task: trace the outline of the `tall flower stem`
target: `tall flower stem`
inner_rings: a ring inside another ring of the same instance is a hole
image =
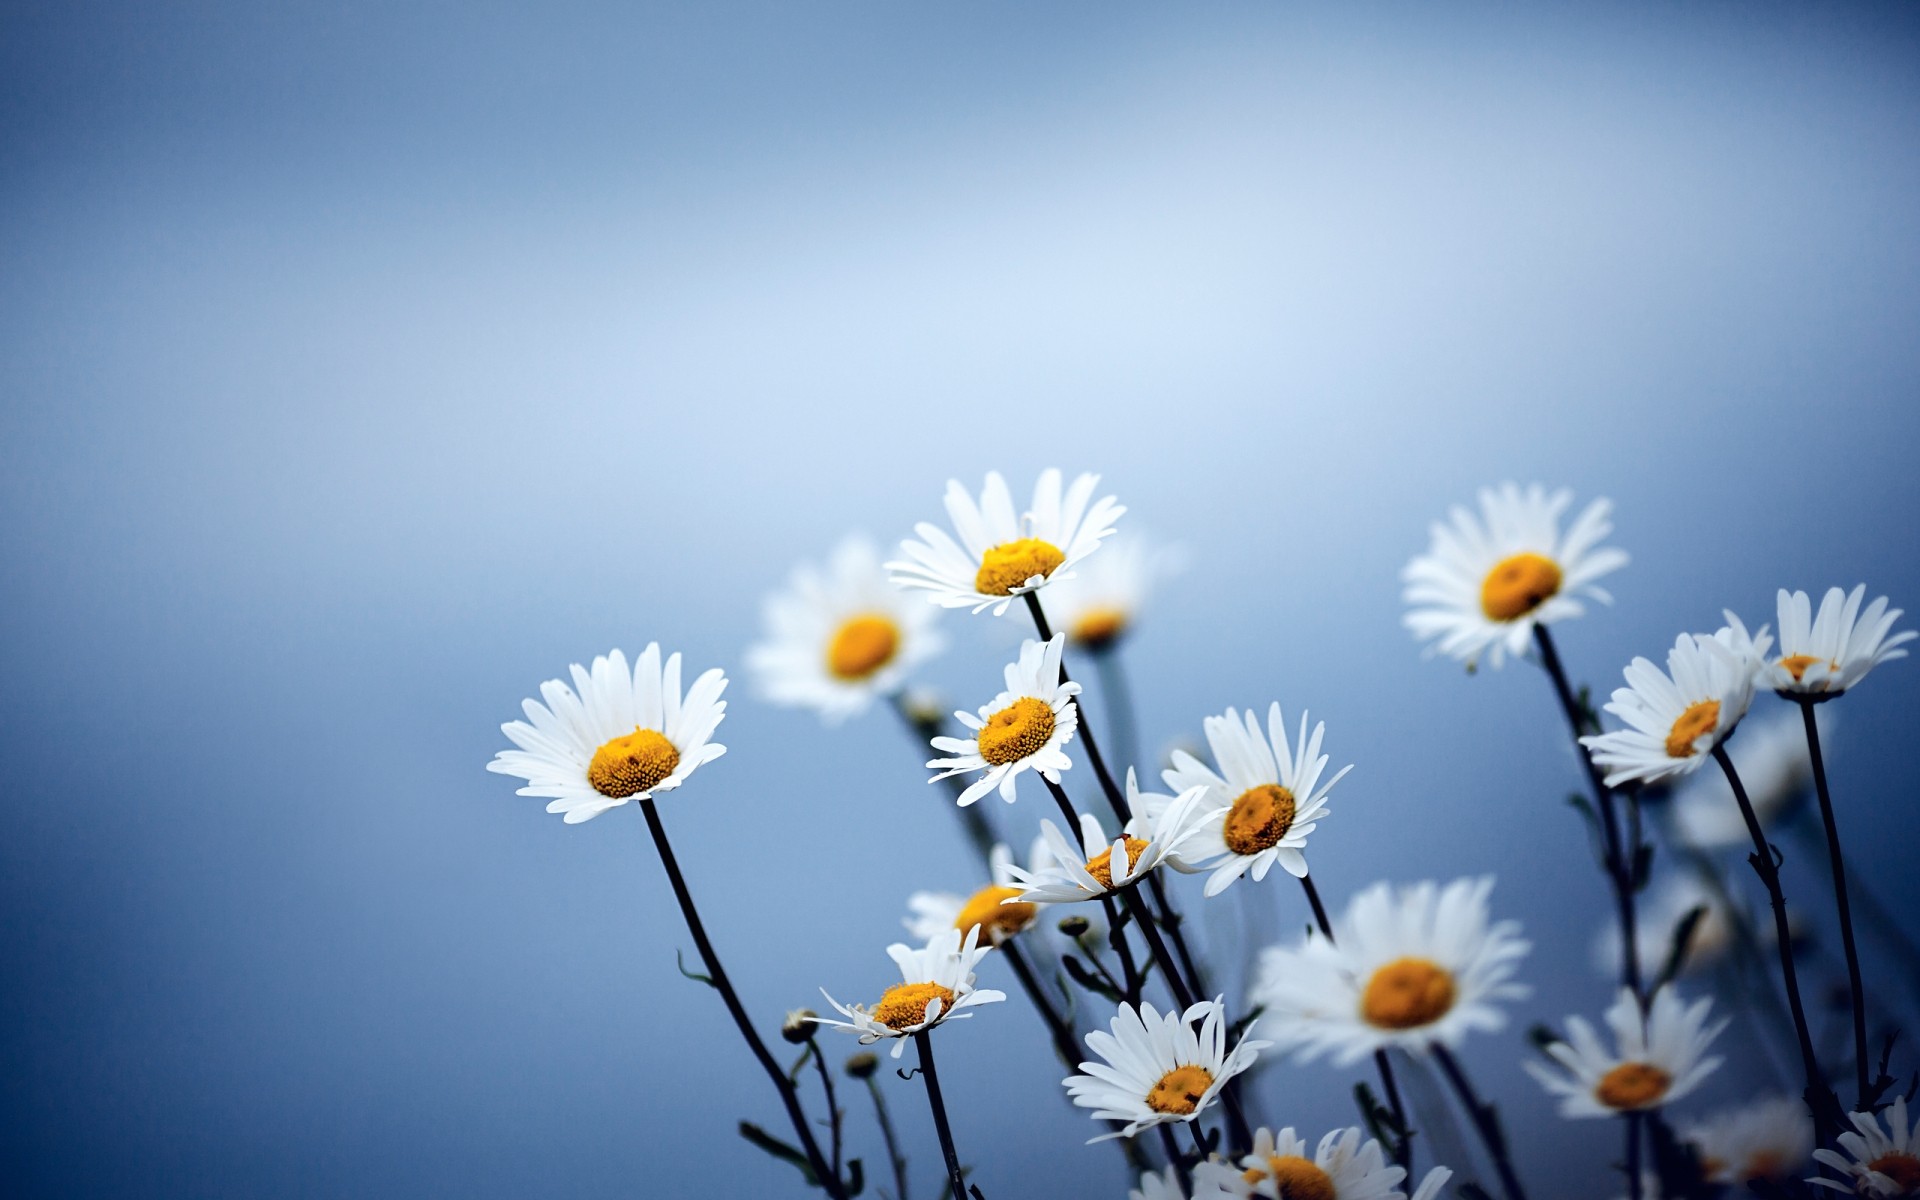
[[[1116,753],[1122,762],[1136,762],[1138,740],[1136,719],[1130,691],[1117,646],[1111,643],[1090,653],[1101,687],[1102,697],[1110,711],[1110,730]]]
[[[1444,1045],[1434,1042],[1429,1048],[1441,1066],[1443,1072],[1487,1148],[1508,1200],[1525,1200],[1525,1194],[1510,1160],[1507,1144],[1496,1113],[1491,1107],[1481,1102],[1456,1058]]]
[[[956,808],[969,843],[983,863],[989,862],[991,850],[997,839],[990,821],[977,805]],[[889,704],[923,751],[932,737],[940,735],[946,726],[939,720],[927,720],[909,710],[901,693],[897,692],[889,698]],[[945,780],[956,800],[966,787],[965,781],[956,776]]]
[[[651,797],[638,801],[680,909],[715,990],[719,992],[740,1033],[777,1090],[809,1164],[821,1186],[833,1200],[846,1200],[845,1186],[836,1173],[831,1172],[806,1119],[795,1088],[755,1030],[708,937]]]
[[[908,1191],[907,1160],[899,1150],[896,1136],[882,1093],[874,1076],[870,1073],[865,1080],[874,1106],[876,1119],[881,1131],[892,1169],[898,1200],[909,1200]]]
[[[1827,845],[1849,982],[1858,1100],[1857,1107],[1864,1108],[1868,1103],[1870,1070],[1867,1045],[1866,1004],[1854,933],[1842,850],[1830,794],[1815,714],[1815,700],[1796,695],[1803,719]]]
[[[830,1117],[831,1141],[831,1168],[834,1176],[839,1179],[842,1173],[843,1135],[842,1113],[838,1105],[831,1072],[816,1039],[809,1037],[808,1043],[813,1053],[813,1057],[819,1072]]]
[[[955,1147],[938,1079],[929,1031],[923,1030],[913,1035],[919,1056],[921,1072],[924,1080],[951,1187],[953,1200],[967,1200],[967,1189]]]
[[[1131,948],[1125,939],[1119,918],[1119,912],[1111,895],[1103,895],[1101,899],[1109,930],[1109,942],[1121,964],[1127,1000],[1135,1004],[1139,1002],[1143,981],[1137,969]],[[1064,789],[1057,783],[1040,775],[1084,855],[1092,853],[1081,830],[1079,817]]]
[[[1631,1111],[1623,1114],[1626,1130],[1629,1169],[1628,1174],[1628,1200],[1643,1200],[1644,1181],[1636,1168],[1641,1156],[1641,1146],[1643,1131],[1643,1112]]]

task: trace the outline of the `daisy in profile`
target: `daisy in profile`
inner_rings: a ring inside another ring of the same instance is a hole
[[[527,720],[507,722],[501,730],[519,749],[500,751],[486,769],[526,780],[518,795],[550,798],[548,813],[563,813],[568,825],[586,821],[609,809],[679,787],[700,766],[725,754],[725,746],[709,741],[724,715],[726,678],[718,667],[701,674],[683,696],[681,655],[674,653],[662,667],[658,643],[650,643],[630,670],[620,649],[594,659],[590,669],[571,665],[572,687],[557,678],[541,684],[543,703],[527,698],[522,704]]]
[[[1628,563],[1626,552],[1597,546],[1610,532],[1610,501],[1598,498],[1589,504],[1562,535],[1559,521],[1571,503],[1572,493],[1564,488],[1550,494],[1538,483],[1522,489],[1511,482],[1479,491],[1479,517],[1456,505],[1447,523],[1434,523],[1428,553],[1413,559],[1403,571],[1406,627],[1435,651],[1473,665],[1485,654],[1498,669],[1506,656],[1523,654],[1536,626],[1583,615],[1582,596],[1608,603],[1611,599],[1594,581]]]
[[[1810,1159],[1814,1145],[1814,1128],[1804,1101],[1788,1096],[1772,1096],[1734,1109],[1722,1111],[1681,1131],[1681,1140],[1693,1144],[1707,1182],[1731,1185],[1744,1193],[1753,1181],[1786,1182]]]
[[[1626,723],[1627,728],[1579,739],[1605,771],[1608,788],[1633,780],[1652,782],[1692,773],[1733,731],[1750,706],[1760,665],[1771,642],[1764,626],[1757,635],[1749,635],[1737,617],[1728,612],[1729,625],[1712,636],[1681,634],[1668,654],[1666,673],[1644,657],[1637,657],[1623,672],[1628,687],[1616,689],[1604,709]]]
[[[828,1002],[847,1019],[815,1018],[815,1022],[855,1033],[863,1046],[884,1039],[896,1039],[892,1055],[899,1058],[906,1039],[950,1019],[962,1019],[974,1015],[966,1010],[977,1005],[1004,1001],[1004,992],[975,988],[975,966],[992,948],[981,944],[977,926],[963,938],[958,929],[948,929],[917,950],[903,944],[890,945],[886,951],[900,969],[903,982],[887,989],[873,1006],[841,1004],[823,990]]]
[[[954,757],[930,760],[926,767],[939,770],[931,782],[974,771],[986,772],[962,792],[957,803],[965,808],[998,787],[1002,799],[1011,804],[1017,797],[1016,780],[1023,771],[1034,770],[1055,784],[1071,764],[1064,751],[1078,726],[1078,709],[1072,698],[1080,692],[1079,684],[1059,681],[1065,635],[1057,634],[1045,644],[1029,638],[1023,644],[1017,661],[1005,667],[1005,690],[977,714],[959,711],[954,715],[973,735],[967,739],[936,735],[930,745]]]
[[[1074,567],[1114,531],[1114,522],[1126,511],[1112,495],[1092,501],[1099,476],[1081,473],[1063,493],[1061,472],[1051,467],[1040,474],[1029,510],[1017,514],[1006,481],[996,472],[988,472],[979,501],[957,481],[950,481],[944,500],[955,535],[924,521],[914,527],[919,540],[907,539],[900,546],[906,558],[885,564],[893,583],[902,588],[926,590],[935,604],[948,608],[969,607],[976,613],[991,607],[996,616],[1003,614],[1014,598],[1072,576]]]
[[[1850,594],[1833,587],[1826,593],[1815,616],[1807,593],[1778,591],[1777,606],[1780,641],[1778,657],[1769,662],[1765,683],[1784,696],[1831,698],[1857,685],[1879,663],[1908,656],[1902,645],[1918,636],[1911,630],[1888,636],[1903,610],[1890,608],[1887,596],[1878,597],[1862,611],[1866,585],[1860,583]]]
[[[1843,1176],[1838,1180],[1822,1176],[1810,1178],[1808,1182],[1837,1191],[1870,1197],[1902,1197],[1920,1194],[1920,1127],[1909,1126],[1906,1096],[1897,1095],[1885,1113],[1886,1127],[1874,1113],[1853,1112],[1848,1116],[1854,1130],[1840,1134],[1836,1140],[1845,1154],[1826,1148],[1814,1149],[1813,1156],[1818,1162]]]
[[[1726,746],[1762,828],[1769,827],[1805,797],[1812,785],[1812,766],[1802,718],[1793,708],[1783,708],[1750,716],[1743,724],[1740,736]],[[1706,772],[1689,776],[1673,795],[1670,809],[1676,833],[1686,844],[1702,849],[1751,845],[1751,838],[1724,773]],[[1823,741],[1833,727],[1833,710],[1823,706],[1816,711],[1816,724]]]
[[[1658,971],[1669,955],[1681,924],[1698,908],[1702,915],[1695,921],[1680,970],[1686,976],[1722,961],[1733,947],[1733,921],[1721,896],[1700,882],[1696,874],[1686,873],[1669,875],[1646,891],[1638,903],[1636,927],[1637,960],[1650,975]],[[1620,977],[1622,938],[1617,922],[1609,921],[1595,935],[1592,957],[1593,965],[1604,977]]]
[[[1023,902],[1066,903],[1097,899],[1133,885],[1164,864],[1170,865],[1181,847],[1195,838],[1210,815],[1205,790],[1196,786],[1174,799],[1155,816],[1139,808],[1122,833],[1109,841],[1097,816],[1080,813],[1080,843],[1071,842],[1049,819],[1041,822],[1041,844],[1032,870],[1009,867],[1016,896]],[[1080,849],[1084,844],[1091,856]]]
[[[1562,1117],[1601,1117],[1658,1108],[1690,1093],[1724,1061],[1705,1052],[1726,1025],[1725,1019],[1709,1023],[1710,997],[1687,1006],[1668,985],[1655,992],[1645,1018],[1632,991],[1623,987],[1604,1017],[1614,1037],[1617,1052],[1608,1052],[1587,1020],[1576,1015],[1567,1020],[1568,1040],[1547,1045],[1546,1051],[1562,1069],[1558,1071],[1531,1060],[1522,1064],[1545,1089],[1559,1098]]]
[[[1382,881],[1356,895],[1334,925],[1334,940],[1311,936],[1294,948],[1272,947],[1261,954],[1252,999],[1265,1008],[1269,1031],[1280,1046],[1297,1050],[1305,1061],[1329,1053],[1336,1065],[1348,1066],[1378,1049],[1397,1046],[1419,1054],[1432,1042],[1455,1048],[1470,1031],[1497,1031],[1506,1023],[1499,1001],[1525,998],[1529,989],[1511,980],[1518,963],[1530,948],[1513,921],[1490,922],[1488,904],[1493,878],[1459,879],[1443,887],[1428,881],[1396,889]]]
[[[1220,999],[1195,1004],[1183,1013],[1160,1013],[1150,1004],[1121,1004],[1108,1031],[1093,1030],[1086,1035],[1086,1044],[1105,1062],[1082,1062],[1082,1073],[1062,1081],[1076,1106],[1093,1109],[1092,1119],[1127,1121],[1123,1130],[1091,1138],[1090,1142],[1133,1136],[1146,1128],[1169,1122],[1192,1122],[1212,1104],[1228,1080],[1252,1066],[1266,1042],[1243,1039],[1229,1053],[1225,1044],[1225,1009]]]
[[[767,597],[763,609],[764,640],[748,649],[746,659],[760,694],[773,703],[813,709],[831,724],[864,711],[875,698],[897,694],[914,667],[941,651],[944,643],[934,627],[938,611],[908,597],[890,585],[871,541],[852,535],[836,546],[823,570],[810,563],[796,567],[784,589]]]
[[[1002,842],[991,847],[989,861],[991,883],[968,896],[941,892],[914,892],[908,899],[909,916],[903,921],[912,937],[928,942],[952,929],[964,934],[978,926],[982,943],[997,947],[1007,939],[1030,928],[1039,917],[1041,905],[1022,900],[1014,873],[1014,861],[1010,848]],[[1043,839],[1035,839],[1028,861],[1037,864],[1044,860],[1048,853]]]
[[[1097,653],[1115,647],[1133,627],[1154,585],[1179,570],[1179,556],[1169,549],[1158,548],[1136,533],[1114,538],[1097,557],[1090,558],[1071,578],[1061,580],[1048,587],[1047,608],[1055,626],[1065,632],[1072,643]]]
[[[1203,728],[1219,774],[1184,751],[1174,750],[1171,767],[1163,772],[1164,783],[1175,791],[1204,786],[1218,815],[1181,853],[1184,862],[1214,867],[1203,894],[1214,897],[1247,872],[1258,882],[1277,864],[1296,878],[1309,874],[1303,850],[1319,819],[1326,815],[1326,799],[1332,787],[1352,768],[1348,765],[1321,782],[1330,758],[1321,753],[1325,722],[1315,725],[1309,737],[1306,712],[1302,711],[1297,740],[1290,747],[1280,705],[1270,705],[1265,733],[1253,711],[1242,714],[1230,707],[1224,715],[1204,719]]]
[[[1226,1196],[1259,1197],[1278,1200],[1405,1200],[1400,1185],[1407,1175],[1403,1168],[1388,1162],[1380,1143],[1353,1127],[1326,1133],[1314,1149],[1289,1126],[1276,1134],[1265,1128],[1255,1131],[1252,1152],[1239,1160],[1240,1174],[1224,1173],[1220,1183]],[[1434,1193],[1451,1173],[1437,1168],[1439,1178],[1431,1183]]]

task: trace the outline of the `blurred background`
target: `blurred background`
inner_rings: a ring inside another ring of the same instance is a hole
[[[779,1129],[780,1110],[712,995],[673,970],[689,941],[634,808],[569,828],[484,768],[521,699],[573,661],[655,640],[739,678],[765,592],[853,528],[890,543],[939,512],[946,479],[1095,469],[1131,509],[1122,524],[1182,545],[1190,568],[1158,592],[1127,649],[1148,763],[1227,705],[1311,707],[1348,777],[1311,846],[1316,879],[1334,906],[1367,883],[1497,872],[1496,909],[1527,924],[1534,997],[1463,1055],[1507,1113],[1536,1194],[1606,1194],[1614,1131],[1557,1121],[1520,1067],[1526,1026],[1604,1007],[1612,987],[1590,960],[1607,897],[1564,796],[1580,781],[1544,678],[1527,663],[1470,677],[1401,630],[1398,572],[1448,506],[1508,477],[1616,500],[1616,603],[1562,629],[1570,670],[1599,688],[1727,607],[1771,623],[1774,588],[1867,584],[1915,606],[1920,297],[1920,12],[1911,5],[1702,4],[496,5],[9,3],[0,16],[0,715],[0,1104],[0,1174],[14,1195],[800,1195],[795,1176],[734,1136],[742,1116]],[[766,1030],[791,1006],[878,995],[909,891],[982,883],[919,750],[883,710],[837,729],[758,702],[740,677],[719,736],[731,752],[661,806],[722,954]],[[1039,1022],[1016,1001],[941,1034],[957,1137],[986,1195],[1124,1196],[1120,1160],[1065,1103]],[[1889,892],[1912,871],[1915,665],[1890,664],[1840,707],[1829,763],[1854,870]],[[989,701],[1019,626],[956,613],[927,679],[967,708]],[[1349,1072],[1279,1066],[1262,1077],[1260,1111],[1309,1134],[1353,1121]],[[939,1162],[919,1086],[881,1075],[927,1197]],[[1740,1052],[1688,1113],[1767,1086],[1764,1066]],[[1254,897],[1289,936],[1308,914],[1278,873]],[[1892,955],[1870,943],[1867,985],[1912,1012]],[[1827,899],[1790,841],[1788,886],[1817,920]],[[992,814],[1025,840],[1042,811],[1038,792]],[[857,1095],[854,1153],[883,1161]],[[1254,949],[1214,929],[1219,962]]]

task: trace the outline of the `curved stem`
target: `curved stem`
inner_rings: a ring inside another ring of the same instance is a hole
[[[1204,977],[1186,942],[1182,931],[1183,919],[1175,910],[1157,872],[1149,875],[1148,883],[1164,929],[1184,971],[1189,989],[1196,995],[1211,994]]]
[[[1376,1049],[1373,1056],[1391,1112],[1399,1128],[1399,1136],[1393,1149],[1394,1159],[1411,1180],[1412,1168],[1412,1155],[1406,1114],[1392,1066],[1385,1049]],[[1335,944],[1333,929],[1325,906],[1310,875],[1299,878],[1314,915],[1317,928],[1330,945]]]
[[[896,1136],[881,1092],[876,1079],[873,1075],[868,1075],[865,1081],[873,1102],[877,1122],[879,1126],[892,1168],[898,1200],[909,1200],[908,1191],[907,1160],[899,1151]]]
[[[1110,807],[1123,824],[1131,820],[1131,810],[1126,798],[1116,783],[1100,751],[1090,717],[1085,713],[1084,692],[1077,701],[1082,711],[1079,732],[1087,751],[1087,755]],[[1024,594],[1040,640],[1049,642],[1053,635],[1036,590]],[[1060,682],[1072,682],[1063,655],[1060,668]]]
[[[1525,1193],[1510,1161],[1507,1144],[1496,1114],[1479,1100],[1470,1082],[1452,1053],[1442,1044],[1435,1042],[1429,1046],[1486,1147],[1501,1181],[1503,1190],[1509,1200],[1525,1200]]]
[[[842,1113],[838,1106],[831,1072],[827,1066],[825,1057],[815,1039],[809,1038],[809,1043],[813,1051],[813,1056],[820,1075],[831,1120],[831,1166],[833,1175],[837,1179],[842,1177],[843,1130]]]
[[[1803,697],[1795,697],[1802,714],[1826,839],[1849,982],[1858,1098],[1858,1106],[1867,1106],[1869,1093],[1869,1065],[1866,1025],[1866,1004],[1851,915],[1843,855],[1829,789],[1815,715],[1815,703]]]
[[[939,1085],[929,1032],[924,1029],[914,1035],[921,1068],[951,1187],[953,1200],[967,1200],[967,1191],[963,1173],[959,1162]]]
[[[1079,1048],[1071,1026],[1056,1010],[1015,939],[1008,939],[1000,944],[998,949],[1009,965],[1046,1027],[1056,1052],[1066,1067],[1075,1068],[1079,1054]]]

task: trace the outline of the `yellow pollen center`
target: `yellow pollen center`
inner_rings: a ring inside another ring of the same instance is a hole
[[[1291,827],[1296,813],[1295,798],[1289,790],[1277,784],[1263,784],[1247,790],[1236,799],[1226,816],[1223,827],[1223,838],[1229,849],[1240,855],[1253,855],[1272,847],[1283,839]]]
[[[1086,862],[1086,869],[1103,888],[1111,889],[1113,885],[1111,860],[1113,851],[1110,846]],[[1139,857],[1148,847],[1149,843],[1143,840],[1131,837],[1125,837],[1125,847],[1128,865],[1137,864]]]
[[[1361,1015],[1369,1024],[1386,1029],[1409,1029],[1431,1024],[1446,1014],[1454,1003],[1456,992],[1453,976],[1444,968],[1424,958],[1402,957],[1377,968],[1365,987],[1361,1002]]]
[[[1026,902],[1002,903],[1020,894],[1019,889],[1002,886],[989,886],[974,894],[962,908],[953,925],[964,935],[975,926],[981,926],[981,943],[996,944],[1028,927],[1038,914],[1037,904]]]
[[[1653,1064],[1628,1061],[1608,1071],[1595,1086],[1595,1096],[1604,1105],[1615,1110],[1635,1110],[1655,1105],[1664,1097],[1672,1083],[1669,1073]]]
[[[610,740],[596,750],[588,767],[588,780],[595,790],[608,797],[624,798],[652,788],[670,775],[679,762],[679,752],[659,731],[637,727],[633,733]]]
[[[1196,1065],[1182,1065],[1168,1072],[1152,1087],[1146,1098],[1147,1105],[1157,1112],[1185,1116],[1195,1112],[1201,1099],[1213,1083],[1213,1076],[1205,1069]]]
[[[1076,642],[1094,649],[1101,648],[1114,642],[1124,632],[1128,622],[1128,614],[1118,607],[1101,605],[1088,608],[1076,618],[1069,630],[1070,637]]]
[[[1283,1200],[1337,1200],[1337,1192],[1333,1181],[1327,1173],[1312,1161],[1298,1155],[1271,1156],[1267,1160],[1267,1169],[1253,1168],[1246,1171],[1242,1177],[1246,1182],[1257,1186],[1270,1175],[1274,1181],[1276,1193]]]
[[[900,629],[890,617],[875,613],[866,613],[851,617],[840,626],[829,643],[826,657],[829,672],[840,680],[857,681],[873,675],[893,659],[900,645]]]
[[[1048,577],[1065,562],[1065,554],[1049,542],[1034,538],[1024,538],[989,548],[984,553],[976,577],[976,591],[983,595],[1007,596],[1034,576]]]
[[[1055,720],[1053,711],[1047,703],[1032,697],[1022,697],[989,717],[975,736],[980,755],[989,765],[1002,765],[1030,756],[1042,748],[1054,732]]]
[[[1559,566],[1549,558],[1529,552],[1523,552],[1504,559],[1493,567],[1484,579],[1481,591],[1481,605],[1486,616],[1493,621],[1514,621],[1530,613],[1559,591],[1563,577]]]
[[[936,999],[941,1001],[941,1013],[950,1011],[955,994],[946,987],[930,982],[902,983],[888,989],[871,1011],[872,1018],[897,1031],[926,1022],[929,1004]]]
[[[1709,733],[1716,727],[1720,712],[1720,703],[1716,700],[1703,700],[1690,705],[1674,722],[1665,743],[1666,754],[1675,759],[1691,757],[1696,753],[1694,743],[1701,735]]]
[[[1920,1191],[1920,1159],[1910,1154],[1896,1152],[1881,1157],[1868,1164],[1869,1169],[1891,1178],[1906,1193]]]

